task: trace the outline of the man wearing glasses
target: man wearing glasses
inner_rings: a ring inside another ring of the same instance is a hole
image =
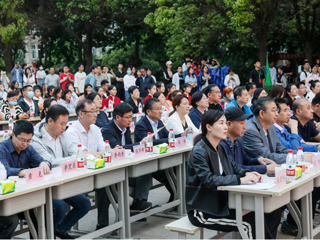
[[[270,159],[274,161],[278,164],[285,163],[287,155],[289,149],[283,146],[276,134],[276,130],[274,125],[279,115],[279,110],[273,98],[266,97],[261,98],[257,99],[253,107],[254,118],[246,124],[247,128],[243,137],[243,142],[244,148],[248,156],[252,158],[262,157]],[[295,149],[294,153],[298,152]]]
[[[35,150],[30,144],[34,132],[33,125],[28,121],[24,120],[20,120],[15,123],[14,128],[12,133],[12,137],[0,143],[0,161],[4,166],[7,172],[7,177],[14,176],[24,177],[27,169],[40,167],[44,169],[44,174],[49,174],[51,167],[51,163],[43,159]],[[18,223],[18,218],[17,214],[12,216],[4,217],[0,216],[0,239],[11,238],[15,230]],[[34,222],[34,215],[35,214],[31,213],[31,217]]]
[[[208,97],[209,101],[209,110],[216,110],[223,111],[223,109],[220,103],[221,96],[221,92],[218,86],[214,84],[212,84],[208,86],[203,90],[203,93]]]

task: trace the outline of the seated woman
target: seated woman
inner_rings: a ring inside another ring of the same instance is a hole
[[[8,90],[8,92],[9,92],[13,91],[18,90],[19,84],[19,82],[17,81],[12,81],[12,83]]]
[[[204,93],[200,92],[197,92],[193,94],[191,100],[191,104],[193,108],[188,115],[195,126],[195,127],[199,129],[201,125],[201,121],[202,117],[205,112],[205,111],[209,106],[208,98],[207,97]]]
[[[91,84],[85,84],[84,94],[84,98],[85,97],[89,94],[93,92],[93,89]]]
[[[156,93],[157,89],[156,88],[156,84],[154,83],[149,84],[147,87],[146,85],[146,90],[148,90],[148,94],[144,99],[144,105],[145,103],[148,99],[152,98],[154,93]]]
[[[116,97],[117,92],[117,88],[113,85],[110,85],[108,88],[108,90],[110,94],[110,95],[103,103],[103,107],[106,107],[111,110],[113,109],[114,109],[115,106],[121,102],[119,97]],[[111,108],[112,106],[112,109]]]
[[[182,91],[180,90],[176,90],[174,91],[170,94],[167,96],[169,96],[167,100],[166,101],[172,108],[172,103],[174,99],[177,95],[181,95],[182,93]]]
[[[252,105],[255,105],[254,104],[254,102],[259,98],[263,97],[267,97],[268,95],[268,93],[262,88],[257,88],[254,93],[253,96],[252,101]],[[252,111],[253,106],[251,108]]]
[[[183,96],[184,95],[188,98],[190,106],[191,104],[191,96],[190,94],[192,89],[190,84],[188,83],[186,83],[182,85],[181,88],[183,92]]]
[[[308,94],[307,92],[306,99],[311,102],[312,102],[312,101],[315,96],[320,90],[320,82],[317,80],[313,80],[315,81],[310,81],[310,86],[311,92],[310,90]]]
[[[292,83],[288,85],[286,89],[286,93],[287,93],[285,97],[284,98],[287,103],[290,107],[291,111],[292,110],[293,100],[294,102],[295,98],[298,94],[298,89],[295,84]]]
[[[307,89],[307,93],[310,92],[310,81],[319,80],[320,80],[319,74],[318,71],[319,66],[317,64],[313,64],[311,68],[311,74],[307,76],[306,80],[305,81],[305,85]],[[305,71],[303,74],[307,74]]]
[[[166,90],[165,86],[163,82],[159,81],[160,82],[156,82],[156,86],[157,92],[159,92],[165,94],[165,90]]]
[[[75,110],[77,105],[72,99],[72,94],[71,90],[67,89],[66,89],[62,91],[62,95],[60,100],[58,101],[57,101],[59,105],[61,105],[67,108],[69,112],[69,114],[75,113]]]
[[[57,102],[61,99],[62,93],[62,88],[60,87],[56,87],[54,90],[53,95],[52,93],[52,97],[56,99],[57,101]]]
[[[188,131],[190,127],[191,128],[193,133],[198,133],[199,131],[192,122],[189,116],[188,117],[190,107],[189,102],[187,97],[183,95],[179,95],[175,97],[173,101],[173,105],[174,111],[170,113],[170,114],[166,127],[166,128],[169,132],[172,128],[175,135],[182,134],[186,131]]]
[[[76,92],[74,91],[74,87],[72,83],[68,83],[67,85],[66,83],[66,89],[69,89],[72,93],[72,100],[76,103],[80,102],[83,98],[84,100],[84,95],[78,96]]]
[[[263,178],[258,172],[250,172],[237,166],[236,164],[232,162],[221,144],[219,144],[220,140],[226,139],[228,129],[223,111],[209,110],[203,115],[201,128],[203,132],[194,138],[194,146],[190,154],[187,162],[186,177],[186,204],[189,220],[194,226],[207,228],[213,230],[226,232],[237,231],[236,213],[234,209],[229,209],[228,202],[228,193],[224,191],[218,191],[216,187],[221,186],[247,184],[261,182]],[[265,227],[266,238],[276,239],[277,229],[281,219],[281,208],[271,213],[265,214]],[[253,211],[243,216],[243,222],[242,226],[244,230],[248,235],[248,239],[255,238],[255,215]]]
[[[43,109],[43,103],[44,101],[41,95],[42,95],[42,87],[40,85],[36,85],[33,87],[34,91],[34,95],[33,100],[35,100],[38,104],[39,110],[42,111]]]
[[[102,105],[102,99],[100,95],[98,93],[94,92],[87,95],[86,99],[90,99],[96,106],[97,111],[99,111],[99,113],[98,113],[95,125],[96,125],[100,128],[104,127],[108,122],[109,124],[109,120],[106,114],[103,110],[100,110]]]
[[[166,100],[168,100],[170,94],[172,94],[175,90],[176,92],[176,85],[173,83],[169,83],[167,86],[167,91],[168,93],[166,97]]]
[[[228,76],[227,74],[224,80],[224,84],[226,88],[230,88],[233,89],[238,86],[240,85],[240,80],[238,75],[234,73],[234,69],[230,67],[228,70],[228,74],[229,72]]]
[[[284,97],[286,92],[285,88],[279,85],[275,85],[272,89],[269,94],[269,97],[273,98],[277,97],[282,98]]]
[[[131,86],[130,88],[129,86],[128,92],[130,96],[125,102],[131,106],[132,106],[133,110],[133,114],[135,114],[139,112],[139,104],[140,102],[142,107],[142,102],[140,98],[140,92],[138,87],[136,86]]]
[[[9,120],[10,116],[12,116],[14,120],[24,119],[28,119],[29,117],[29,112],[25,113],[23,111],[21,107],[17,104],[19,93],[18,91],[12,91],[8,93],[7,97],[7,101],[2,104],[1,108],[1,112],[0,119],[3,120]]]
[[[47,98],[46,100],[45,98],[43,105],[43,109],[40,114],[40,116],[41,120],[45,119],[47,111],[48,111],[49,107],[54,105],[58,104],[56,99],[52,98]]]
[[[173,110],[172,106],[169,105],[166,100],[164,94],[160,92],[156,92],[153,96],[154,98],[158,98],[160,101],[160,103],[162,107],[162,111],[161,120],[163,123],[167,123],[169,116],[169,115]]]
[[[223,90],[223,98],[221,100],[222,103],[224,103],[224,107],[225,106],[231,103],[234,98],[233,91],[233,89],[231,88],[226,88],[224,89]]]

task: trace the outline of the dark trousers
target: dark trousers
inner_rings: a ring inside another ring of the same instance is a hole
[[[18,215],[14,215],[10,216],[5,216],[7,217],[0,216],[0,239],[11,239],[14,233],[19,222],[19,218]]]
[[[218,231],[227,232],[238,231],[236,224],[236,214],[234,209],[229,209],[229,215],[225,217],[219,217],[215,216],[195,210],[190,210],[188,213],[188,217],[191,223],[196,226]],[[276,210],[271,213],[265,214],[265,239],[276,239],[277,232],[277,228],[280,222],[281,218],[281,214],[283,210],[282,208]],[[247,234],[249,238],[256,238],[255,227],[255,216],[253,211],[243,216],[243,227]]]
[[[169,183],[165,174],[165,170],[160,170],[154,173],[152,173],[152,177],[154,178],[161,183],[165,185],[166,189],[169,191],[170,195],[169,202],[173,201],[174,200],[174,196],[172,188]]]

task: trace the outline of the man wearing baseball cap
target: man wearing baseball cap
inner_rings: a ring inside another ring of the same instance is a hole
[[[167,68],[163,71],[165,82],[164,80],[165,85],[167,85],[172,82],[172,80],[174,73],[171,69],[172,69],[172,61],[167,61],[166,64]]]
[[[228,131],[226,139],[220,141],[232,161],[242,168],[257,172],[261,174],[265,174],[266,173],[270,174],[274,174],[275,169],[278,165],[273,161],[269,159],[261,157],[255,158],[250,158],[245,152],[242,143],[238,138],[242,137],[244,135],[246,128],[246,123],[248,118],[252,118],[253,114],[245,114],[240,108],[236,107],[231,107],[225,110],[225,116],[227,120]]]

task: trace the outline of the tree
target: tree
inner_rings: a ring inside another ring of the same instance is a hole
[[[0,47],[2,51],[5,63],[6,71],[10,74],[13,67],[12,56],[12,49],[14,45],[22,41],[26,33],[26,28],[28,16],[22,12],[22,8],[23,0],[14,0],[16,1],[8,0],[1,0],[0,3]]]

